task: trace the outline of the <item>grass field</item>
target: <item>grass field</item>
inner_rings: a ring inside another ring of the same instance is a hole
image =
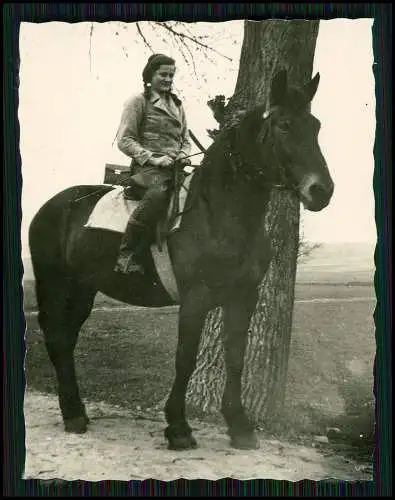
[[[372,400],[372,366],[375,350],[375,333],[373,315],[375,305],[373,285],[351,286],[328,284],[297,284],[285,414],[287,419],[283,432],[317,434],[325,432],[325,425],[347,414],[366,412]],[[82,396],[91,401],[102,401],[134,409],[151,407],[165,397],[171,385],[174,373],[174,359],[177,336],[177,308],[147,310],[140,308],[119,308],[122,304],[102,296],[98,296],[95,309],[83,327],[76,350],[76,364]],[[35,313],[28,314],[34,307],[33,286],[25,283],[26,339],[27,348],[26,375],[28,387],[45,392],[56,392],[54,373],[47,356]],[[311,302],[318,299],[332,299],[324,302]]]

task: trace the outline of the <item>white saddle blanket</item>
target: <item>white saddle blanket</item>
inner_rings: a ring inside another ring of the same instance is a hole
[[[92,228],[104,229],[116,232],[124,233],[129,219],[131,215],[138,205],[139,201],[129,200],[125,199],[123,194],[124,188],[121,186],[114,186],[114,189],[107,193],[98,201],[90,215],[85,227]],[[193,173],[186,177],[179,193],[179,212],[183,211],[185,204],[189,186],[193,176]],[[174,222],[171,231],[179,228],[181,221],[181,216],[178,216]],[[170,200],[169,211],[170,212],[174,202],[174,194]]]
[[[114,189],[104,195],[95,206],[89,217],[87,222],[84,227],[108,230],[121,233],[125,232],[128,221],[131,215],[138,205],[139,201],[129,200],[125,199],[123,194],[124,188],[121,186],[114,186]],[[163,242],[162,251],[159,250],[156,243],[152,243],[151,250],[158,274],[164,286],[173,299],[177,301],[179,299],[176,281],[172,267],[166,242]],[[183,212],[188,192],[189,186],[193,176],[193,172],[185,178],[179,194],[179,212]],[[182,215],[179,215],[175,220],[171,228],[172,233],[180,227]],[[169,213],[174,205],[174,193],[169,204]]]
[[[114,186],[114,189],[104,195],[96,205],[90,215],[85,227],[90,228],[104,229],[116,232],[124,233],[130,216],[137,207],[138,205],[138,201],[130,200],[125,199],[123,194],[124,188],[121,186]]]

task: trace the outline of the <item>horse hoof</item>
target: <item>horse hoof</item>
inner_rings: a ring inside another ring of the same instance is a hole
[[[80,416],[75,418],[65,421],[65,431],[69,433],[84,434],[87,430],[87,426],[89,422],[89,421],[88,417],[84,416]]]
[[[233,436],[232,435],[231,442],[231,446],[237,449],[244,450],[248,450],[259,449],[260,445],[259,441],[255,434],[249,434],[251,435]]]
[[[190,436],[178,437],[174,437],[169,440],[168,449],[171,450],[179,450],[177,451],[184,450],[193,449],[197,448],[197,443],[195,439],[191,434]]]

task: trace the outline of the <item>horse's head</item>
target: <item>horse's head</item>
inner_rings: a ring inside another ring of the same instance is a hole
[[[318,135],[320,128],[320,121],[310,113],[310,104],[316,92],[320,78],[318,74],[302,88],[288,87],[286,71],[281,71],[272,80],[270,92],[270,107],[259,106],[245,116],[237,128],[237,140],[238,148],[248,166],[249,174],[257,180],[261,179],[266,185],[274,187],[283,187],[296,191],[305,208],[312,211],[320,211],[329,204],[334,190],[334,185],[318,142]]]

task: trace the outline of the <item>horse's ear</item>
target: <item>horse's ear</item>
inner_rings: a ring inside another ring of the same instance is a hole
[[[320,75],[318,72],[311,81],[304,86],[303,91],[304,94],[306,98],[307,103],[310,103],[313,99],[316,93],[320,79]]]
[[[286,98],[288,85],[287,82],[287,74],[286,70],[281,70],[274,76],[271,83],[270,96],[270,105],[272,106],[281,104],[284,100]]]

